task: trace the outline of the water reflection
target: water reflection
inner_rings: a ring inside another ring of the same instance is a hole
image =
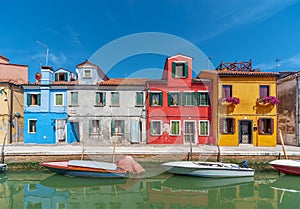
[[[268,174],[262,173],[256,173],[255,178],[236,178],[216,179],[179,176],[174,176],[170,174],[164,174],[150,178],[138,179],[131,178],[127,179],[101,179],[71,178],[47,172],[36,171],[38,172],[8,172],[0,176],[0,203],[1,209],[19,208],[30,209],[122,209],[141,209],[145,208],[156,209],[187,209],[220,208],[224,209],[239,208],[297,208],[300,195],[300,187],[297,183],[300,177],[290,176],[279,176],[275,173]]]

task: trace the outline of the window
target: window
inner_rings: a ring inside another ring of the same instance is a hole
[[[73,106],[74,106],[78,105],[78,92],[71,92],[70,94],[71,100],[70,105]]]
[[[112,137],[114,135],[124,135],[124,120],[112,120],[111,125],[111,133]]]
[[[199,121],[199,135],[202,136],[208,136],[209,134],[209,122],[207,121]]]
[[[163,103],[162,92],[150,92],[150,106],[162,106]]]
[[[198,92],[198,105],[201,106],[206,106],[210,105],[209,93],[207,92]]]
[[[89,133],[91,134],[95,134],[99,135],[100,133],[100,121],[98,120],[90,120],[89,123]]]
[[[170,123],[170,135],[178,135],[176,136],[180,135],[181,131],[180,122],[179,120],[171,120]]]
[[[61,93],[56,93],[55,96],[55,101],[54,102],[55,106],[62,106],[63,104],[63,94]]]
[[[37,120],[29,120],[28,123],[29,128],[28,126],[28,132],[31,133],[36,133],[36,126]]]
[[[184,92],[183,95],[183,105],[186,106],[195,106],[196,104],[196,92]]]
[[[143,94],[144,96],[143,92],[136,92],[136,106],[143,106],[144,101],[143,103],[144,99],[143,96],[144,98]]]
[[[106,93],[104,92],[96,92],[95,103],[96,106],[105,106],[106,104]]]
[[[151,121],[150,124],[150,134],[154,136],[157,136],[162,135],[162,121]]]
[[[260,118],[258,121],[258,130],[259,134],[273,134],[274,130],[274,120],[270,118]]]
[[[188,63],[186,62],[173,62],[172,65],[172,76],[175,78],[184,78],[188,77]]]
[[[119,92],[111,92],[111,106],[119,106]]]
[[[234,134],[235,132],[235,119],[233,118],[221,118],[220,121],[220,132],[223,134]]]
[[[232,97],[232,86],[230,85],[223,85],[222,88],[222,97],[225,98]]]
[[[90,70],[84,70],[83,73],[83,78],[91,78],[92,76],[92,71]]]
[[[40,94],[27,94],[27,106],[34,106],[32,105],[40,106],[41,101],[40,96]]]
[[[180,105],[180,93],[178,92],[169,92],[168,95],[168,105],[171,106],[176,106]]]
[[[55,73],[55,81],[68,81],[68,73],[64,72],[59,72],[61,73]]]
[[[269,86],[267,85],[260,85],[260,93],[259,91],[260,95],[260,98],[263,98],[269,96]]]

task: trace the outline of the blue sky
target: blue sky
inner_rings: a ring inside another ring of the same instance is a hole
[[[273,0],[211,0],[154,0],[150,1],[138,0],[121,1],[107,0],[79,0],[75,1],[67,0],[16,0],[6,1],[2,0],[1,5],[0,54],[10,59],[10,63],[25,64],[29,65],[29,80],[34,82],[34,74],[39,71],[39,65],[45,65],[46,48],[36,42],[36,40],[47,45],[49,49],[48,64],[56,69],[61,67],[74,71],[76,65],[92,57],[98,50],[123,37],[148,32],[167,34],[189,42],[202,51],[211,61],[214,67],[218,66],[221,62],[242,61],[252,60],[254,67],[259,67],[263,71],[276,71],[275,60],[279,59],[277,71],[300,71],[300,23],[300,0],[287,0],[283,1]],[[159,70],[163,68],[166,57],[184,51],[186,55],[192,56],[185,51],[177,48],[169,54],[164,54],[148,52],[137,54],[115,62],[111,69],[102,69],[111,77],[141,76],[136,72],[142,69],[153,69],[152,74],[145,73],[140,77],[161,77]],[[150,43],[163,49],[170,48],[170,44],[158,43]],[[202,66],[194,65],[194,71],[199,72],[203,66],[209,65],[204,62]],[[109,60],[103,58],[98,64],[101,68]],[[127,49],[115,47],[116,52]],[[181,45],[175,41],[173,45]],[[151,42],[145,38],[145,43]],[[139,43],[135,45],[141,47]]]

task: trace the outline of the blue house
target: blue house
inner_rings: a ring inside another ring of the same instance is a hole
[[[37,82],[24,85],[24,143],[51,144],[62,142],[70,143],[78,141],[78,137],[76,135],[76,131],[69,131],[72,135],[68,134],[68,128],[73,128],[68,124],[67,103],[67,94],[68,88],[76,83],[76,76],[71,72],[62,68],[61,68],[54,72],[50,66],[43,66],[41,69],[41,73],[36,74]]]

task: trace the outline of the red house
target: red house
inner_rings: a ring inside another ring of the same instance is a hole
[[[211,115],[210,97],[209,94],[211,87],[211,80],[206,79],[192,78],[192,58],[182,55],[177,55],[166,59],[163,75],[161,80],[150,80],[146,82],[146,90],[147,92],[146,105],[147,144],[189,144],[190,140],[194,144],[205,144],[209,143],[209,138],[211,131],[210,127]]]

